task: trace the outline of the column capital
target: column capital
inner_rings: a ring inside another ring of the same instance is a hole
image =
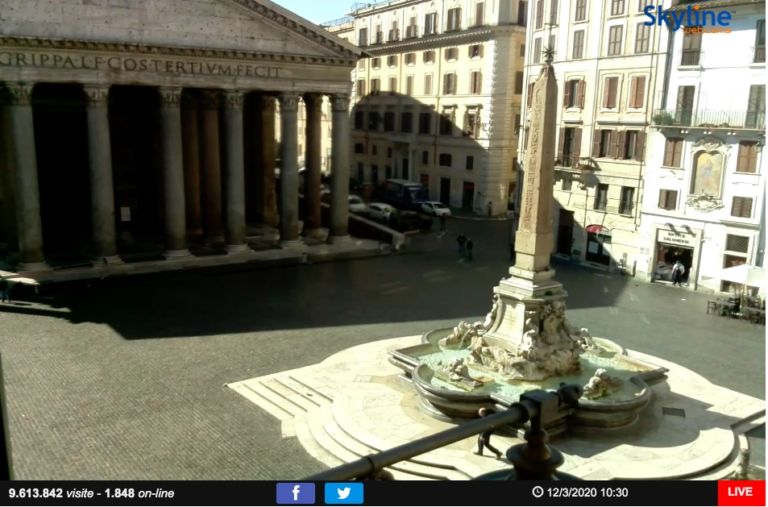
[[[180,107],[181,99],[183,88],[181,87],[159,87],[159,93],[161,101],[161,107],[168,108],[176,108]]]
[[[10,105],[30,105],[31,101],[32,92],[34,84],[30,83],[16,82],[10,82],[5,85],[8,92],[7,97]]]
[[[260,110],[263,112],[274,113],[276,109],[276,97],[269,95],[262,95],[259,104]]]
[[[216,90],[200,90],[200,95],[199,93],[201,108],[209,110],[214,109],[218,109],[220,104],[220,93]]]
[[[331,97],[332,107],[333,112],[349,112],[350,98],[350,94],[333,94]]]
[[[89,106],[106,106],[107,104],[110,85],[95,85],[87,84],[83,86],[83,90],[86,96],[87,100]]]
[[[303,97],[306,109],[318,112],[320,112],[322,107],[323,99],[323,95],[319,93],[306,93]]]
[[[244,92],[241,90],[227,90],[223,92],[223,103],[225,108],[228,109],[242,110],[244,97]]]
[[[281,111],[290,112],[298,112],[298,101],[301,96],[297,93],[281,93],[279,97],[280,103]]]

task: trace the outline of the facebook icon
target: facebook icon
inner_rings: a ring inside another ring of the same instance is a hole
[[[277,483],[276,495],[277,499],[276,503],[280,505],[313,505],[315,502],[315,483]]]

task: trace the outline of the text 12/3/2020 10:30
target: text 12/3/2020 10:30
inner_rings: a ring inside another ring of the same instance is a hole
[[[70,489],[62,488],[39,488],[29,487],[27,488],[9,488],[7,498],[11,500],[16,499],[89,499],[97,497],[101,497],[109,499],[130,499],[134,498],[143,499],[173,499],[175,495],[175,490],[160,488],[150,489],[137,489],[128,487],[124,488],[106,488],[102,490],[98,490],[91,488],[74,488]]]

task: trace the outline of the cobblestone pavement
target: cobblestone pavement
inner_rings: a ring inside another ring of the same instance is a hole
[[[107,280],[97,285],[62,285],[11,305],[0,305],[0,348],[9,414],[15,476],[20,479],[217,479],[228,480],[296,478],[324,469],[293,438],[281,439],[278,421],[225,387],[226,383],[315,363],[342,349],[378,339],[415,334],[483,316],[489,309],[492,286],[507,272],[507,222],[450,221],[447,233],[415,237],[406,253],[385,258],[314,265],[261,269],[230,268]],[[634,279],[574,266],[555,264],[559,277],[569,291],[569,321],[598,335],[613,338],[629,348],[660,356],[704,374],[713,382],[753,396],[765,398],[765,327],[705,315],[707,296],[676,288],[645,284]],[[475,262],[458,262],[455,238],[459,231],[471,236],[475,244]],[[756,432],[751,439],[756,448],[755,460],[764,461],[763,433]]]

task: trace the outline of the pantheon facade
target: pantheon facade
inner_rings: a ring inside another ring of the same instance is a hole
[[[0,111],[0,239],[6,254],[19,258],[19,271],[48,270],[54,258],[62,265],[82,258],[109,264],[122,262],[121,255],[159,248],[166,258],[189,256],[189,245],[216,245],[230,254],[250,251],[246,241],[248,227],[275,227],[283,248],[302,247],[302,234],[313,235],[321,228],[320,179],[321,103],[332,103],[332,203],[326,224],[331,242],[348,236],[349,126],[350,73],[361,52],[354,46],[266,0],[3,0],[0,15]],[[300,210],[298,158],[305,157],[304,202]],[[298,132],[298,108],[305,108],[306,128]]]

